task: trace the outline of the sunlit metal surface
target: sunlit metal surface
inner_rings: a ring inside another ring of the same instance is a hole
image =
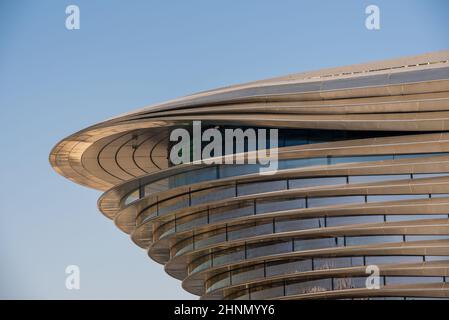
[[[182,281],[184,289],[205,299],[280,299],[449,298],[447,279],[449,266],[449,51],[393,60],[298,74],[208,91],[149,107],[114,118],[85,129],[59,142],[50,153],[50,163],[57,172],[79,184],[105,191],[98,201],[99,210],[109,218],[139,246],[145,249],[153,260],[164,265],[168,274]],[[279,152],[279,169],[274,175],[260,175],[248,166],[200,165],[188,164],[169,166],[168,155],[170,129],[190,125],[195,119],[209,125],[252,127],[269,127],[331,133],[319,141],[280,147]],[[365,287],[367,265],[379,265],[381,288],[374,290]],[[347,138],[331,137],[343,132]]]

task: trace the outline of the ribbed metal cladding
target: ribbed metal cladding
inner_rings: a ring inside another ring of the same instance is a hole
[[[50,155],[51,164],[57,172],[79,184],[105,191],[98,201],[99,210],[109,218],[155,261],[164,265],[167,273],[181,281],[184,289],[204,299],[366,299],[449,298],[449,141],[449,51],[399,59],[297,74],[204,92],[126,114],[87,128],[64,139],[55,146]],[[260,175],[254,165],[206,165],[186,164],[170,167],[167,159],[168,135],[174,127],[187,126],[197,119],[208,125],[281,129],[297,135],[279,149],[279,169],[274,175]],[[381,286],[378,290],[365,287],[367,265],[379,266]]]

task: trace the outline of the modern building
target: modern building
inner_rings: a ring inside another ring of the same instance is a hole
[[[167,273],[181,281],[184,289],[204,299],[360,299],[449,298],[449,50],[406,58],[296,74],[208,91],[152,106],[111,119],[77,132],[58,143],[50,154],[50,163],[58,173],[79,184],[104,191],[98,202],[99,210],[110,219],[155,261],[164,265]],[[168,158],[170,146],[169,135],[174,128],[189,127],[198,119],[207,127],[279,128],[279,170],[271,175],[259,175],[259,166],[252,164],[171,164]],[[366,279],[378,267],[380,288],[367,287]]]

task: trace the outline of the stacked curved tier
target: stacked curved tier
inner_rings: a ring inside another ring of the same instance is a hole
[[[208,91],[150,107],[105,121],[76,133],[57,144],[50,154],[50,162],[57,172],[80,184],[105,191],[98,201],[99,210],[109,218],[139,246],[145,249],[153,260],[164,265],[168,274],[180,280],[186,290],[205,299],[416,298],[448,298],[449,252],[449,51],[412,57],[299,74]],[[284,130],[284,141],[279,149],[279,169],[274,175],[259,175],[257,165],[225,165],[185,164],[171,167],[168,160],[169,134],[174,127],[189,126],[195,119],[216,126],[279,128]],[[381,289],[368,289],[365,285],[367,265],[377,265],[380,270]]]

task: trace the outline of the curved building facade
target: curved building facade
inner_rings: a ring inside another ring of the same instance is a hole
[[[99,210],[110,219],[155,261],[164,265],[167,273],[181,281],[184,289],[204,299],[374,299],[449,298],[449,113],[449,51],[399,59],[297,74],[204,92],[135,111],[92,126],[70,136],[58,143],[50,154],[51,165],[60,174],[80,184],[104,191],[98,202]],[[272,175],[260,175],[258,164],[171,164],[169,160],[170,132],[175,128],[190,127],[193,121],[202,121],[204,127],[279,128],[278,170]],[[367,287],[366,280],[373,265],[379,272],[379,288]]]

